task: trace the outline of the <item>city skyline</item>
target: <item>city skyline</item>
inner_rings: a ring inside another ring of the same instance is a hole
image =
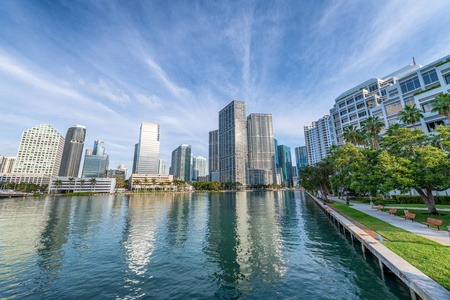
[[[137,4],[118,3],[90,4],[54,2],[50,5],[31,1],[5,1],[0,11],[0,77],[4,109],[0,114],[0,126],[4,129],[0,146],[0,155],[16,156],[21,132],[38,124],[47,123],[61,134],[74,124],[83,124],[87,127],[86,142],[99,138],[107,142],[112,166],[123,162],[131,169],[139,125],[143,120],[162,125],[161,159],[170,160],[171,150],[181,143],[191,144],[195,155],[208,156],[208,129],[218,128],[214,115],[232,99],[246,100],[248,110],[273,113],[274,133],[280,143],[294,147],[304,145],[303,127],[324,115],[323,107],[332,107],[335,97],[364,80],[411,63],[413,55],[418,64],[425,64],[448,54],[449,38],[440,33],[450,22],[446,17],[450,9],[446,1],[437,1],[430,5],[424,0],[406,5],[402,2],[366,3],[363,8],[356,2],[285,3],[247,2],[241,6],[215,3],[192,5],[183,3]]]

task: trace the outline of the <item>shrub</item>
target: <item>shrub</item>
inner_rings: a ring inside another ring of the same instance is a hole
[[[420,196],[400,195],[399,196],[395,196],[397,200],[398,203],[405,204],[424,204],[424,202],[421,198]],[[450,196],[434,196],[435,204],[450,204]]]

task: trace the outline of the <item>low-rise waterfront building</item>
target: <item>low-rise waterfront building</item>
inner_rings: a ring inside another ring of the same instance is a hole
[[[174,179],[173,175],[151,174],[132,174],[129,180],[130,189],[135,190],[142,190],[148,188],[154,189],[155,188],[160,188],[165,190],[173,188],[172,183]]]
[[[75,193],[82,192],[105,193],[114,193],[116,185],[116,178],[92,178],[88,179],[84,178],[70,178],[73,180],[69,180],[70,177],[55,177],[51,179],[51,181],[48,190],[48,194],[54,194]]]

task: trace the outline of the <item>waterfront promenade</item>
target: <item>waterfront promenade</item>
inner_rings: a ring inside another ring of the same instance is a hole
[[[370,205],[355,203],[351,203],[351,207],[373,217],[377,218],[396,227],[401,228],[408,231],[429,239],[439,243],[443,245],[450,246],[450,239],[449,234],[447,230],[438,230],[434,228],[430,228],[423,224],[416,222],[412,222],[398,216],[392,215],[386,212],[377,210],[375,207],[373,209]],[[333,196],[331,200],[342,203],[346,203],[346,201]],[[438,209],[444,211],[450,211],[449,209]],[[402,206],[397,208],[403,208]]]

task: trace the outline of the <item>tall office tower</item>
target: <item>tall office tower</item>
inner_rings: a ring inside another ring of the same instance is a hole
[[[12,173],[13,171],[16,160],[17,157],[13,156],[8,156],[10,157],[4,156],[2,158],[0,170],[0,173]]]
[[[161,160],[160,158],[158,168],[158,174],[161,175],[167,175],[167,161],[165,160]]]
[[[84,162],[82,173],[82,177],[89,178],[105,178],[107,174],[106,173],[109,163],[109,155],[105,153],[105,149],[104,142],[97,139],[94,143],[94,149],[87,149],[85,153],[85,157]]]
[[[247,140],[246,117],[246,106],[244,101],[240,101],[234,100],[219,112],[219,167],[220,181],[224,183],[229,182],[237,182],[245,185],[247,182]]]
[[[259,174],[259,176],[248,176],[248,184],[254,185],[258,184],[267,185],[273,184],[276,180],[276,169],[275,150],[273,132],[272,114],[252,113],[247,118],[247,129],[248,151],[248,172],[254,174]]]
[[[12,173],[27,173],[42,174],[53,177],[58,175],[61,162],[64,145],[64,138],[55,130],[50,125],[42,124],[23,132],[14,168]]]
[[[201,156],[195,156],[197,157],[193,157],[193,180],[198,181],[199,181],[198,177],[202,178],[206,177],[206,158],[205,158]]]
[[[132,170],[132,174],[135,174],[136,172],[137,158],[138,154],[139,144],[135,144],[134,152],[133,165]]]
[[[308,156],[308,162],[310,165],[318,163],[328,155],[331,147],[334,143],[334,136],[332,133],[332,125],[331,119],[329,115],[325,115],[325,116],[316,121],[312,121],[312,126],[304,126],[305,138],[305,142],[307,150]]]
[[[292,178],[293,180],[292,169],[292,159],[291,154],[290,147],[284,146],[285,145],[280,145],[276,148],[278,148],[278,154],[279,166],[281,169],[282,177],[282,181],[285,186],[291,187],[293,185]]]
[[[210,173],[219,171],[219,153],[218,155],[219,147],[219,130],[209,131],[209,168],[208,166],[209,175]]]
[[[144,122],[142,122],[140,130],[140,134],[138,147],[137,151],[136,168],[135,173],[140,174],[158,174],[159,155],[160,147],[160,125]]]
[[[83,150],[85,137],[86,133],[86,128],[80,125],[76,125],[69,128],[66,135],[65,140],[64,148],[62,157],[61,164],[59,171],[59,176],[64,177],[78,177],[79,169]]]
[[[189,181],[191,180],[191,146],[183,144],[176,149],[172,152],[172,158],[170,171],[170,175],[173,175],[173,178],[178,180]]]
[[[308,157],[307,150],[306,146],[295,147],[295,155],[296,159],[297,175],[300,174],[300,170],[304,167],[308,165]]]

